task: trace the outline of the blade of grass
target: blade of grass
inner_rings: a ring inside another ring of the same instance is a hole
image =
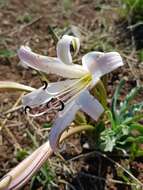
[[[17,90],[29,92],[34,91],[32,90],[36,89],[29,86],[14,82],[8,81],[0,81],[0,92],[1,92],[9,90]]]

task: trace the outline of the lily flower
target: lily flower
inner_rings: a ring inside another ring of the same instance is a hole
[[[58,112],[57,116],[50,133],[49,139],[51,147],[55,150],[57,146],[57,143],[61,134],[74,119],[76,112],[81,109],[84,112],[89,115],[92,119],[97,120],[104,110],[103,106],[99,102],[96,98],[91,95],[89,90],[95,85],[102,76],[110,72],[123,65],[122,59],[119,53],[115,52],[104,53],[95,51],[88,53],[82,57],[82,65],[73,64],[70,48],[71,44],[76,52],[78,52],[80,45],[79,39],[72,36],[64,35],[59,41],[57,45],[57,57],[49,57],[40,55],[33,52],[31,50],[29,47],[22,46],[18,51],[18,55],[20,59],[23,64],[39,71],[46,73],[52,73],[67,78],[66,80],[53,83],[46,84],[40,88],[28,94],[23,97],[23,104],[27,113],[31,116],[40,116],[44,114],[52,111],[57,110]]]
[[[98,81],[102,76],[114,70],[123,65],[122,59],[119,53],[115,52],[103,53],[94,51],[86,54],[82,58],[82,65],[73,64],[72,58],[70,50],[71,44],[75,50],[75,53],[77,53],[79,49],[80,45],[78,38],[72,36],[64,35],[59,41],[57,45],[57,56],[56,58],[44,56],[35,53],[31,51],[29,47],[22,46],[18,51],[18,55],[21,61],[24,65],[43,72],[47,73],[51,73],[59,75],[68,79],[61,81],[47,84],[46,82],[41,88],[37,89],[31,89],[33,91],[23,97],[23,105],[25,109],[26,113],[33,117],[40,116],[49,112],[57,111],[57,116],[50,133],[49,139],[46,143],[41,146],[30,155],[0,180],[0,189],[5,190],[9,190],[18,189],[28,181],[32,176],[42,165],[53,152],[56,149],[58,142],[60,136],[67,127],[74,119],[76,112],[81,109],[84,112],[90,116],[93,120],[97,120],[104,111],[104,108],[96,98],[90,94],[90,90]]]

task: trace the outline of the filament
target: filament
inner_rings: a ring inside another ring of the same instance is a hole
[[[79,80],[74,83],[66,88],[60,92],[56,93],[51,93],[47,92],[51,95],[53,95],[53,99],[52,97],[51,100],[46,103],[42,105],[41,104],[41,109],[47,109],[38,113],[31,113],[32,110],[37,109],[39,110],[39,108],[31,108],[30,106],[26,106],[25,109],[25,113],[32,117],[37,117],[42,115],[46,113],[50,113],[54,111],[62,111],[66,105],[78,96],[81,92],[82,91],[87,88],[92,80],[91,75],[87,74],[87,75],[83,77]],[[46,90],[48,85],[48,84],[45,80],[44,82],[44,86],[43,90]]]

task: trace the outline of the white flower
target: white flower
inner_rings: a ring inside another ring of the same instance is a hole
[[[49,57],[40,55],[33,53],[29,47],[22,46],[18,51],[18,55],[21,61],[26,65],[34,69],[47,73],[51,73],[56,74],[69,79],[53,83],[49,83],[47,86],[44,86],[28,94],[23,97],[23,104],[25,108],[30,107],[29,115],[34,116],[39,116],[48,112],[55,110],[60,110],[54,123],[49,138],[51,147],[55,150],[59,138],[61,134],[65,129],[73,120],[77,111],[80,109],[89,115],[92,119],[97,120],[104,110],[101,104],[90,94],[89,90],[96,84],[100,77],[110,72],[123,65],[122,59],[119,53],[115,52],[104,53],[98,52],[91,52],[87,54],[82,57],[82,65],[73,64],[70,49],[71,43],[74,49],[78,52],[80,46],[79,39],[72,36],[64,35],[59,41],[57,45],[57,58]],[[38,110],[37,114],[32,112],[34,110]],[[62,111],[63,105],[65,106]]]

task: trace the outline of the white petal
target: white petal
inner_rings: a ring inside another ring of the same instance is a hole
[[[74,100],[73,102],[67,105],[62,113],[58,115],[58,116],[55,121],[51,130],[49,138],[50,144],[53,150],[55,151],[58,144],[58,141],[62,133],[74,119],[76,113],[79,109],[79,106],[75,104]]]
[[[46,89],[42,89],[44,88],[44,86],[38,89],[33,91],[34,92],[29,93],[23,97],[23,100],[22,100],[24,107],[26,106],[30,106],[31,108],[36,107],[45,103],[49,101],[53,96],[52,94],[53,94],[57,95],[56,94],[61,92],[62,91],[66,88],[68,87],[76,81],[78,79],[72,79],[74,80],[69,80],[61,81],[53,83],[49,83]]]
[[[20,60],[19,65],[25,68],[26,69],[28,69],[28,67],[27,63],[23,62],[25,61],[21,61]],[[30,47],[26,46],[24,47],[30,51],[32,51]]]
[[[80,43],[78,38],[76,37],[65,35],[59,40],[59,41],[57,45],[57,55],[60,60],[66,64],[70,65],[71,63],[72,65],[72,58],[70,50],[70,46],[73,42],[73,44],[76,50],[76,54],[79,51]]]
[[[123,65],[123,62],[121,57],[119,53],[115,52],[104,53],[96,52],[91,52],[87,54],[82,58],[83,67],[90,71],[92,74],[96,75],[97,78],[99,78],[105,74],[106,74],[114,70]]]
[[[44,90],[42,86],[41,88],[38,89],[33,91],[33,92],[26,94],[28,95],[23,96],[22,102],[24,107],[28,106],[32,108],[39,106],[42,104],[43,104],[49,101],[50,99],[51,101],[52,96],[49,94],[48,94],[47,90]]]
[[[79,80],[77,79],[74,79],[70,80],[66,80],[57,82],[51,83],[48,84],[47,91],[50,93],[56,93],[62,91],[66,88],[67,88],[71,85],[75,83],[75,82]]]
[[[104,111],[104,108],[103,107],[95,97],[90,94],[88,90],[85,90],[76,101],[77,103],[80,107],[82,111],[83,111],[91,117],[92,119],[97,120]]]
[[[96,68],[95,68],[97,65],[96,61],[100,58],[99,57],[103,56],[105,54],[101,52],[98,52],[94,51],[96,52],[92,52],[85,54],[82,58],[82,62],[83,68],[89,71],[93,74],[94,74]]]
[[[25,64],[34,69],[47,73],[51,73],[56,74],[62,76],[66,78],[78,78],[84,75],[87,72],[81,67],[83,66],[77,65],[66,65],[59,60],[58,58],[54,58],[40,55],[33,52],[28,48],[23,46],[19,49],[18,54],[18,55],[21,61]]]

